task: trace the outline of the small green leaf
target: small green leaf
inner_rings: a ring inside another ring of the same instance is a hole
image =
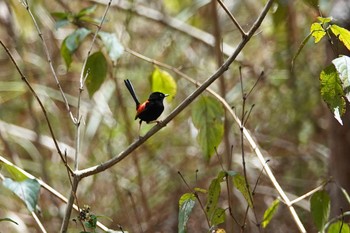
[[[184,203],[190,199],[194,201],[195,201],[195,195],[192,193],[187,193],[183,194],[179,200],[179,208],[181,208],[181,207]]]
[[[106,77],[107,73],[107,62],[105,57],[102,52],[96,52],[88,57],[84,71],[84,78],[87,74],[86,84],[90,98],[92,97],[94,93],[98,90],[104,81]]]
[[[170,96],[166,98],[168,102],[172,100],[175,96],[177,91],[177,85],[173,77],[167,72],[162,70],[157,67],[153,70],[151,77],[151,80],[152,92],[156,92],[156,91],[164,93],[169,95]]]
[[[205,189],[200,188],[196,187],[195,189],[194,187],[194,191],[205,194],[209,192]]]
[[[19,225],[17,222],[9,218],[0,218],[0,222],[4,221],[8,221],[13,223],[17,225]]]
[[[89,35],[91,31],[85,28],[79,28],[65,38],[62,43],[61,48],[61,54],[66,64],[68,70],[72,61],[72,56],[73,54],[78,48],[87,35]]]
[[[195,126],[199,130],[197,140],[203,152],[205,160],[209,161],[210,157],[214,154],[215,150],[219,145],[222,141],[224,129],[223,120],[224,111],[221,105],[217,100],[212,97],[203,96],[199,98],[192,108],[192,120]]]
[[[341,117],[345,112],[346,105],[345,101],[343,97],[344,94],[340,79],[334,65],[330,65],[323,70],[321,71],[320,78],[320,89],[321,95],[323,99],[327,104],[329,108],[334,115],[334,116],[341,125],[343,124],[342,121]]]
[[[264,216],[263,220],[261,224],[263,228],[266,228],[267,224],[268,225],[275,214],[277,210],[280,203],[279,199],[275,199],[277,200],[274,200],[267,210],[264,212]]]
[[[350,50],[350,31],[337,25],[334,24],[330,26],[330,28],[334,35],[345,45],[348,50]]]
[[[220,196],[221,190],[220,181],[216,178],[212,180],[210,185],[209,187],[207,201],[205,210],[209,219],[211,219],[215,210],[217,206],[218,201]]]
[[[111,59],[111,60],[115,62],[123,53],[124,52],[124,48],[119,41],[115,33],[99,32],[99,34],[98,34],[102,40],[106,49],[107,49],[108,54]]]
[[[315,40],[315,44],[319,42],[326,34],[326,31],[323,29],[322,24],[318,23],[313,23],[311,26],[310,30],[311,34],[314,38]]]
[[[181,233],[185,233],[186,231],[186,225],[193,208],[195,204],[195,198],[194,194],[190,193],[186,193],[182,195],[179,201],[179,207],[178,226],[178,232]]]
[[[81,9],[83,10],[80,10],[76,16],[78,18],[84,16],[89,15],[95,12],[97,6],[95,5],[93,5],[88,7]]]
[[[55,18],[56,23],[55,24],[55,28],[57,29],[67,25],[70,23],[70,18],[71,20],[72,16],[70,13],[62,12],[54,12],[50,14],[52,15],[51,16]]]
[[[3,185],[17,195],[21,200],[25,202],[27,209],[31,212],[35,211],[37,203],[39,193],[40,189],[40,185],[37,180],[33,179],[27,179],[23,181],[18,182],[12,180],[8,178],[7,178],[3,181]]]
[[[251,195],[247,187],[248,187],[248,183],[247,185],[243,176],[239,174],[236,174],[233,178],[233,183],[236,188],[241,192],[243,196],[246,200],[250,208],[253,208],[253,204],[251,199]]]
[[[226,177],[227,173],[226,171],[220,171],[217,177],[217,179],[220,183],[221,182],[225,179],[222,178]]]
[[[216,208],[211,219],[211,224],[212,226],[216,226],[224,222],[225,222],[226,217],[225,212],[225,210],[221,208]]]
[[[331,17],[325,17],[327,18],[321,17],[317,17],[318,21],[322,24],[328,23],[332,21],[334,19]]]
[[[330,198],[326,191],[322,190],[313,194],[310,200],[310,204],[311,214],[313,218],[315,224],[318,230],[322,232],[326,223],[328,220],[330,212]]]
[[[337,58],[332,61],[338,73],[338,75],[340,79],[343,91],[348,101],[350,101],[350,58],[347,56],[343,56],[338,58]]]
[[[19,181],[17,182],[23,181],[29,178],[14,166],[9,164],[2,163],[4,168],[6,169],[9,174],[10,178],[15,181]]]
[[[85,222],[85,226],[88,228],[92,229],[96,229],[97,225],[97,217],[95,215],[91,214],[89,217],[89,220]]]
[[[341,221],[337,221],[337,222],[331,224],[328,229],[327,233],[350,233],[350,229],[349,224],[346,223]]]

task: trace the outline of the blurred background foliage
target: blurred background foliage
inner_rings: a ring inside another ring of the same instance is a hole
[[[247,107],[255,105],[246,126],[258,142],[283,188],[290,194],[300,195],[317,186],[327,175],[327,157],[329,152],[326,135],[328,111],[320,99],[318,80],[319,74],[325,63],[324,49],[320,46],[316,48],[310,40],[291,69],[291,61],[300,43],[309,32],[309,26],[320,13],[312,1],[280,1],[275,2],[264,23],[223,77],[226,89],[225,98],[239,115],[242,108],[242,100],[239,78],[239,66],[242,66],[242,78],[246,92],[250,89],[263,70],[265,74],[247,101]],[[177,232],[178,200],[183,193],[189,191],[177,172],[182,174],[191,187],[208,188],[211,181],[222,168],[216,154],[209,161],[205,160],[196,139],[198,132],[192,123],[190,106],[163,129],[123,161],[103,173],[83,180],[78,190],[79,204],[89,204],[95,214],[109,217],[99,219],[109,227],[117,229],[119,225],[130,232],[170,232]],[[165,17],[172,17],[213,35],[215,30],[210,0],[142,1],[130,2],[114,1],[103,27],[103,31],[115,33],[124,47],[177,68],[199,82],[206,80],[218,67],[214,48],[203,41],[205,38],[194,38],[190,32],[181,32],[160,19],[156,20],[142,16],[135,9],[143,9],[145,15],[157,12]],[[81,111],[82,115],[81,158],[79,167],[83,168],[101,163],[119,153],[138,137],[138,124],[134,119],[135,106],[122,81],[127,78],[132,80],[140,100],[146,99],[151,91],[150,78],[155,66],[125,51],[117,62],[108,61],[108,74],[106,80],[91,99],[84,89]],[[4,51],[0,49],[0,154],[32,174],[42,179],[63,194],[68,195],[70,186],[65,169],[50,141],[43,138],[50,135],[41,109],[22,81]],[[41,41],[25,8],[16,0],[0,1],[0,30],[1,38],[13,52],[19,65],[43,102],[53,124],[57,139],[66,145],[68,157],[73,156],[75,129],[62,101],[51,73]],[[52,62],[70,104],[76,112],[80,73],[92,35],[88,36],[73,56],[73,61],[68,71],[60,54],[61,43],[77,26],[72,24],[57,29],[51,12],[76,12],[95,3],[97,8],[90,17],[100,19],[105,8],[103,1],[32,0],[30,6],[49,46]],[[1,188],[0,197],[0,216],[8,216],[19,222],[24,221],[19,232],[40,232],[20,201]],[[40,196],[41,217],[48,232],[58,232],[65,205],[43,190]],[[224,1],[246,31],[252,25],[266,0]],[[224,166],[242,173],[239,127],[229,116],[225,128],[232,151],[227,151],[222,144],[217,150],[220,158],[234,157],[232,164]],[[234,48],[240,41],[241,35],[224,11],[217,5],[218,17],[222,41]],[[262,219],[263,212],[276,196],[268,179],[263,176],[258,186],[255,203],[258,216]],[[172,71],[166,70],[176,79],[177,93],[173,101],[165,103],[166,109],[161,118],[165,116],[193,91],[196,87]],[[265,232],[297,232],[296,228],[286,208],[281,206],[276,217],[267,228]],[[254,185],[261,170],[261,165],[247,145],[246,152],[248,175],[250,182]],[[197,205],[189,221],[188,232],[205,232],[206,226],[203,213]],[[238,219],[242,219],[247,202],[236,192],[233,212]],[[315,230],[305,206],[296,208],[309,232]],[[328,1],[320,1],[322,13],[327,16]],[[248,232],[255,232],[254,222],[248,220]],[[8,223],[0,223],[13,232],[19,230]],[[144,134],[153,126],[144,124],[140,134]],[[72,222],[70,232],[78,232],[80,227]],[[96,28],[91,22],[82,25],[95,32]],[[101,40],[95,44],[93,51],[101,49]],[[216,83],[211,87],[220,94],[220,86]],[[223,195],[221,202],[223,208],[227,207],[227,201]],[[127,10],[126,5],[134,7]]]

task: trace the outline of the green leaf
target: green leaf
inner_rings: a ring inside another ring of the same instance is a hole
[[[80,10],[76,16],[78,18],[84,16],[89,15],[95,12],[95,11],[97,7],[96,5],[93,5],[88,7],[81,9],[83,10]]]
[[[104,81],[106,77],[107,73],[107,62],[105,57],[102,52],[96,52],[88,57],[84,71],[84,76],[85,78],[87,74],[86,84],[90,98],[92,97],[94,93],[98,90]]]
[[[338,75],[340,79],[343,91],[349,102],[350,100],[350,58],[347,56],[343,56],[338,58],[337,58],[332,61],[338,73]]]
[[[350,49],[350,31],[337,25],[334,24],[330,26],[330,28],[333,33],[344,45],[349,51]]]
[[[14,166],[9,164],[1,163],[0,164],[3,164],[3,166],[7,171],[8,172],[10,177],[12,180],[20,182],[25,180],[29,178],[18,169]]]
[[[8,178],[5,178],[4,182],[3,180],[3,185],[17,195],[26,205],[28,210],[31,212],[35,211],[37,203],[39,193],[40,189],[40,185],[37,180],[33,179],[27,179],[23,181],[18,182]]]
[[[200,188],[196,187],[195,189],[194,187],[194,191],[205,194],[209,192],[205,189]]]
[[[179,201],[179,207],[178,226],[178,232],[181,233],[185,233],[186,231],[186,225],[189,218],[190,213],[191,213],[193,208],[195,204],[195,198],[194,194],[190,193],[186,193],[182,195]]]
[[[253,204],[251,199],[251,195],[247,187],[248,187],[248,183],[247,185],[243,176],[239,174],[236,174],[233,178],[233,183],[236,188],[241,192],[243,196],[246,200],[250,208],[253,208]]]
[[[216,208],[211,219],[211,224],[212,226],[216,226],[224,222],[225,222],[226,217],[225,212],[225,210],[221,208]]]
[[[115,62],[123,53],[124,52],[124,48],[119,41],[115,33],[99,32],[98,36],[99,35],[106,49],[111,60]]]
[[[86,37],[88,35],[92,32],[91,31],[85,28],[79,28],[66,37],[62,43],[61,48],[61,54],[66,64],[68,70],[72,61],[72,56],[73,54],[78,48],[82,42]]]
[[[266,228],[267,224],[268,225],[275,214],[277,210],[280,203],[279,199],[275,199],[277,200],[274,200],[267,210],[264,213],[264,217],[262,223],[261,223],[263,228]]]
[[[349,224],[346,223],[341,221],[337,221],[337,222],[331,224],[328,229],[327,233],[350,233],[350,229]]]
[[[0,218],[0,222],[4,221],[8,221],[13,223],[17,225],[19,225],[17,222],[9,218]]]
[[[326,34],[326,31],[323,29],[322,24],[318,23],[313,23],[311,26],[310,31],[315,40],[315,44],[319,42]]]
[[[55,28],[57,29],[67,25],[70,23],[70,18],[71,20],[72,16],[70,13],[62,12],[53,12],[52,11],[51,16],[55,18],[56,23],[55,24]]]
[[[333,112],[334,116],[338,122],[342,125],[342,121],[341,117],[345,112],[346,105],[345,101],[343,97],[344,94],[340,79],[334,65],[330,65],[323,70],[321,71],[320,78],[320,89],[321,95],[323,99],[327,104],[331,112]]]
[[[317,17],[318,21],[322,24],[328,23],[332,21],[334,19],[331,17],[325,17],[327,18],[323,17]]]
[[[220,182],[222,182],[224,177],[228,174],[227,173],[226,171],[220,171],[217,177],[217,180]]]
[[[222,140],[224,131],[223,118],[224,113],[223,109],[221,105],[217,100],[212,97],[203,96],[195,103],[192,109],[192,120],[195,126],[199,130],[197,140],[203,152],[205,160],[209,161],[210,157],[214,154],[215,150],[219,145]]]
[[[89,216],[89,220],[85,222],[85,226],[88,228],[92,229],[96,229],[97,225],[97,218],[96,216],[92,214],[92,215]]]
[[[151,75],[151,80],[152,92],[156,92],[156,91],[164,93],[169,95],[170,96],[166,98],[169,103],[175,96],[177,91],[177,85],[173,77],[167,72],[162,70],[157,67],[155,67]]]
[[[322,190],[313,194],[310,200],[310,204],[311,214],[313,218],[315,224],[318,230],[322,232],[326,223],[328,220],[330,212],[330,198],[326,191]]]
[[[216,178],[212,180],[210,185],[209,187],[207,201],[206,205],[205,210],[209,219],[211,219],[215,210],[217,206],[218,201],[220,196],[221,190],[220,181]]]

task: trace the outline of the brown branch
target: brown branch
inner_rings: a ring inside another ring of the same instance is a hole
[[[217,0],[223,9],[227,14],[233,22],[238,29],[242,35],[242,37],[248,36],[247,35],[247,33],[246,33],[238,22],[226,6],[221,0]]]

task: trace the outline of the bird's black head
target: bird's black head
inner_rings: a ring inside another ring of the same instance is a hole
[[[151,93],[148,100],[160,100],[162,101],[166,96],[167,98],[168,94],[166,94],[159,92],[155,92]]]

